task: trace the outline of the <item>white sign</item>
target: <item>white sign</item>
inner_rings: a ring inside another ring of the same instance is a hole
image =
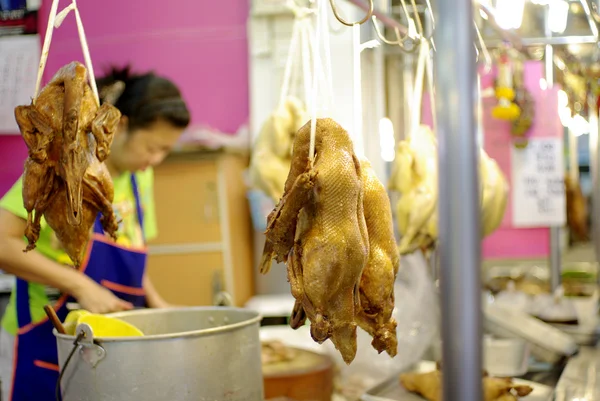
[[[562,138],[531,138],[526,149],[511,148],[512,184],[512,205],[513,226],[518,227],[540,227],[563,226],[566,221],[566,202],[564,180],[564,162]]]
[[[8,36],[0,38],[0,133],[7,134],[19,134],[19,130],[14,117],[14,108],[19,105],[29,105],[34,94],[41,50],[40,45],[40,37],[36,35],[19,35],[15,36]]]

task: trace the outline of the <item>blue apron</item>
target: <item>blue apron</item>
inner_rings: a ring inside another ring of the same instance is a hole
[[[53,326],[47,318],[37,323],[32,323],[29,302],[28,282],[17,278],[16,287],[16,304],[19,329],[15,339],[14,366],[13,380],[10,401],[53,401],[55,397],[55,390],[59,372],[56,340],[52,332]],[[137,306],[145,306],[146,302],[143,283],[147,255],[145,249],[133,249],[124,247],[113,242],[104,235],[99,218],[94,223],[94,234],[88,246],[86,257],[80,268],[81,271],[98,283],[111,290],[120,298],[130,302]],[[67,303],[76,301],[67,294],[63,294],[54,306],[60,320],[64,321],[68,313]],[[131,182],[136,204],[137,217],[143,234],[143,215],[136,181],[132,173]]]

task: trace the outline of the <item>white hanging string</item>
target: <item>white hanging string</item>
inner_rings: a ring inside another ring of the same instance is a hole
[[[317,116],[317,103],[318,81],[318,72],[320,61],[319,48],[320,44],[321,28],[322,25],[318,23],[318,18],[321,13],[322,8],[321,7],[322,0],[317,0],[317,20],[314,44],[313,45],[313,84],[311,96],[312,108],[310,136],[309,158],[311,166],[311,169],[314,164],[315,144]]]
[[[425,41],[421,41],[418,59],[416,72],[415,85],[413,95],[412,115],[411,122],[411,131],[410,135],[414,135],[418,130],[421,123],[421,110],[422,100],[423,84],[424,72],[426,61],[426,57],[428,57],[428,51],[426,51],[427,46]]]
[[[333,105],[333,95],[332,90],[329,83],[332,82],[327,76],[325,69],[320,61],[317,67],[317,71],[313,71],[312,73],[317,75],[317,79],[319,80],[319,98],[321,99],[325,98],[327,100],[319,102],[319,107],[324,111],[330,111]],[[312,42],[313,41],[309,41],[309,53],[313,55],[315,51],[321,52],[321,48],[316,48]],[[315,34],[312,24],[307,24],[307,29],[309,33],[308,37],[313,38]],[[326,32],[323,36],[327,36]]]
[[[331,53],[330,38],[331,34],[329,26],[329,9],[326,4],[322,4],[322,11],[321,15],[322,23],[322,32],[324,32],[323,43],[324,41],[325,60],[326,80],[328,91],[328,109],[333,106],[334,91],[333,90],[333,79],[332,68]]]
[[[76,0],[72,0],[71,4],[64,9],[57,15],[58,4],[59,0],[53,0],[51,8],[45,37],[36,82],[36,86],[33,99],[34,105],[40,90],[41,82],[46,64],[52,38],[53,30],[59,28],[62,23],[70,11],[74,11],[77,25],[78,34],[88,74],[89,82],[97,105],[100,104],[93,66],[91,60],[89,49],[81,17],[77,5]]]
[[[296,18],[293,25],[292,35],[288,52],[284,73],[282,88],[280,94],[279,106],[283,105],[288,95],[289,91],[290,83],[292,76],[292,67],[293,61],[296,56],[296,49],[298,40],[299,32],[299,22]]]
[[[76,4],[76,0],[72,0],[72,4],[74,5],[74,9],[79,37],[83,53],[84,58],[88,72],[89,82],[97,104],[98,105],[100,104],[98,91],[96,84],[95,76],[85,33],[83,25],[79,11]]]
[[[354,150],[358,157],[362,157],[364,154],[364,147],[362,131],[363,120],[362,117],[362,88],[361,65],[361,52],[362,52],[360,40],[360,25],[355,23],[352,27],[353,43],[353,92],[354,90],[353,98],[354,108],[353,112],[354,124]]]
[[[425,47],[426,53],[426,58],[425,65],[427,73],[427,80],[429,96],[430,104],[430,108],[432,119],[433,132],[437,132],[437,118],[436,111],[434,87],[433,76],[433,66],[432,55],[429,46],[429,42],[423,41]]]
[[[38,71],[35,90],[32,102],[35,104],[35,102],[39,93],[41,85],[41,81],[47,60],[49,49],[51,43],[54,26],[59,0],[53,0],[51,7],[44,41]]]
[[[301,28],[302,66],[303,78],[305,97],[305,102],[307,109],[312,107],[311,100],[311,84],[312,80],[310,64],[310,44],[311,38],[308,30],[308,26],[309,22],[305,20],[301,24]]]

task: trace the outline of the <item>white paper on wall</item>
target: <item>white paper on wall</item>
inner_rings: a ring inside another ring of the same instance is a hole
[[[564,159],[562,138],[531,138],[526,149],[517,149],[513,147],[511,151],[513,223],[514,227],[542,227],[561,226],[566,223],[566,202],[564,180]]]
[[[18,134],[19,130],[14,117],[14,108],[18,105],[30,105],[35,88],[41,50],[39,35],[19,35],[15,36],[0,37],[0,134]]]

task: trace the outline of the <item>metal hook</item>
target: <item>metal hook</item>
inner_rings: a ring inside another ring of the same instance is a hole
[[[335,0],[329,0],[333,13],[336,19],[341,23],[347,26],[351,27],[354,25],[359,24],[359,25],[364,23],[368,20],[370,19],[373,14],[374,8],[374,4],[373,0],[369,0],[369,10],[367,14],[361,21],[353,23],[349,23],[339,16],[337,8],[335,2]]]
[[[379,40],[389,45],[398,45],[404,52],[408,53],[412,53],[416,51],[417,47],[414,43],[411,49],[407,49],[404,43],[407,39],[413,41],[409,34],[402,37],[398,28],[394,28],[395,33],[396,37],[396,41],[390,40],[384,37],[384,36],[379,29],[376,21],[376,17],[372,15],[372,20],[375,31],[377,36],[378,36]]]
[[[395,33],[396,37],[396,41],[390,40],[384,37],[384,36],[379,29],[377,24],[376,22],[377,18],[373,15],[371,18],[377,36],[378,36],[379,40],[389,45],[402,45],[403,40],[407,37],[409,36],[407,35],[403,38],[401,38],[401,36],[400,32],[398,28],[394,28]]]

